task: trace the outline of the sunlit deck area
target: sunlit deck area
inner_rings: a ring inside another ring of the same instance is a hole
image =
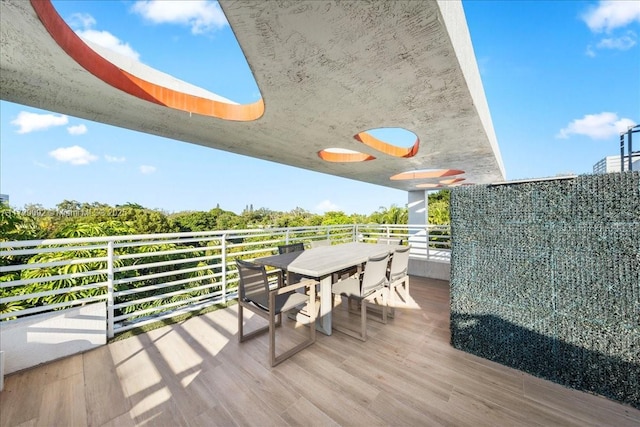
[[[634,426],[640,424],[640,411],[601,397],[570,389],[456,350],[449,345],[449,282],[411,276],[411,298],[387,324],[368,322],[369,340],[362,342],[337,332],[330,336],[319,333],[314,344],[271,370],[267,360],[267,334],[239,345],[237,341],[236,305],[101,347],[95,350],[13,374],[5,378],[5,389],[0,394],[0,426],[68,425],[81,426],[174,425],[279,425],[474,425],[597,425]],[[285,320],[281,336],[284,344],[296,334],[294,321]],[[263,321],[255,316],[247,319],[248,327]]]

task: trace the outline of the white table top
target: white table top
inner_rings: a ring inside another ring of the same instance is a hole
[[[313,248],[298,252],[294,252],[255,259],[254,262],[258,264],[276,267],[293,273],[297,273],[308,277],[319,278],[340,270],[364,263],[371,257],[380,256],[390,253],[403,246],[395,245],[360,243],[353,242],[343,244]]]

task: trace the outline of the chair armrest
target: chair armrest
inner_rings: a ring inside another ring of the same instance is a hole
[[[311,279],[307,279],[297,283],[279,288],[270,292],[274,292],[277,294],[281,294],[285,293],[301,288],[310,288],[311,292],[315,295],[315,288],[319,283],[319,282]]]
[[[303,293],[296,295],[304,295],[308,296],[307,304],[308,316],[312,325],[314,324],[317,315],[316,308],[316,286],[320,282],[310,279],[308,279],[297,283],[269,291],[268,297],[269,299],[269,307],[275,307],[276,297],[278,295],[292,292],[297,289],[309,288],[309,294]],[[315,331],[315,326],[311,326],[312,330]],[[315,332],[312,332],[313,337]]]

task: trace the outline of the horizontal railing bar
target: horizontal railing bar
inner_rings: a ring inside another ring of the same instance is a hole
[[[169,265],[173,265],[192,262],[199,261],[203,261],[212,259],[221,258],[221,254],[217,254],[219,255],[214,255],[199,257],[183,259],[168,261],[154,262],[156,263],[139,264],[121,267],[114,268],[114,272],[122,272],[141,269],[146,268],[150,268]]]
[[[169,293],[158,296],[146,298],[136,301],[136,303],[144,303],[156,301],[200,290],[211,288],[211,286],[202,286],[196,288],[188,289]],[[143,314],[160,310],[161,308],[166,306],[166,304],[137,311],[114,317],[114,322],[125,318],[129,318],[135,315]],[[202,299],[211,297],[213,293],[208,294],[198,295],[184,300],[180,300],[177,305],[178,305],[195,298]],[[115,310],[116,309],[127,307],[136,304],[124,305],[114,305]],[[173,304],[172,302],[167,304]]]
[[[77,278],[88,277],[107,274],[107,269],[102,269],[98,270],[94,270],[86,272],[81,272],[61,275],[49,276],[45,276],[36,278],[19,280],[6,282],[0,282],[0,288],[4,288],[27,285],[35,283],[45,283],[60,280],[73,279]]]
[[[127,241],[169,238],[188,236],[194,237],[203,236],[222,236],[226,234],[228,239],[254,235],[256,232],[269,233],[286,232],[286,229],[268,229],[226,230],[191,232],[165,233],[119,236],[97,237],[67,238],[0,242],[0,249],[7,248],[63,244],[88,243],[106,243],[110,241]],[[358,225],[359,229],[367,227],[372,228],[396,228],[419,229],[423,230],[428,228],[430,229],[438,227],[448,228],[448,226],[403,224],[386,224],[382,225],[368,224],[363,225]],[[289,232],[293,231],[306,229],[313,230],[330,230],[343,228],[352,230],[354,225],[338,226],[332,225],[326,226],[294,227],[288,228]],[[0,256],[4,254],[0,251]]]
[[[106,282],[97,283],[88,285],[77,286],[66,288],[61,288],[53,290],[40,292],[31,294],[22,295],[0,298],[0,304],[17,301],[33,299],[42,297],[62,294],[81,291],[94,289],[106,286]]]
[[[121,260],[141,258],[145,258],[170,255],[193,252],[199,252],[209,250],[205,248],[185,248],[183,249],[176,249],[168,250],[153,252],[144,252],[140,253],[128,254],[114,255],[114,260]]]
[[[53,267],[67,265],[73,265],[90,263],[97,262],[106,262],[108,258],[106,256],[104,257],[88,258],[56,261],[41,263],[34,263],[0,267],[0,273],[15,271],[20,270],[30,270]]]
[[[60,252],[79,251],[87,250],[106,249],[106,245],[95,245],[91,246],[62,246],[42,248],[37,248],[16,250],[4,251],[0,251],[0,257],[5,256],[32,255],[44,253]]]
[[[146,246],[154,245],[173,244],[181,244],[197,242],[204,242],[222,240],[222,235],[216,236],[208,238],[187,238],[164,240],[153,240],[137,242],[130,242],[118,243],[114,244],[114,248],[130,248]],[[221,247],[221,245],[217,245],[214,247]]]

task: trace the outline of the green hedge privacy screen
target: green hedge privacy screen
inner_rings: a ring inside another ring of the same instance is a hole
[[[451,263],[451,334],[454,347],[573,388],[593,392],[640,408],[640,172],[626,172],[553,180],[489,186],[459,187],[452,191],[450,204],[453,248]]]

